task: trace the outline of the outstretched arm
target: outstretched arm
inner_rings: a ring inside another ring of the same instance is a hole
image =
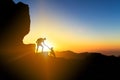
[[[46,45],[44,41],[43,44],[49,49],[50,49],[49,46]]]

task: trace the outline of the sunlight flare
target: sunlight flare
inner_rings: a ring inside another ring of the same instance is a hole
[[[50,48],[55,46],[51,45],[53,44],[48,41],[44,41],[45,44],[42,43],[43,47],[43,52],[45,53],[48,52],[49,53],[50,52]],[[40,45],[38,51],[39,52],[41,52],[42,51],[42,47]]]

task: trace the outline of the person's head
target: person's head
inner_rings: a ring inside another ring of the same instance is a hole
[[[46,38],[42,38],[45,40],[46,40]]]

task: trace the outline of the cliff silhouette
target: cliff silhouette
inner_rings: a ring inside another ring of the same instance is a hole
[[[10,52],[12,53],[18,51],[18,52],[23,50],[20,49],[22,49],[26,50],[24,49],[28,47],[28,46],[26,47],[27,46],[23,44],[23,39],[26,34],[28,34],[28,33],[30,30],[30,22],[29,9],[28,5],[21,2],[20,2],[16,4],[11,0],[1,0],[0,3],[0,52]]]
[[[107,56],[103,55],[100,53],[88,53],[90,52],[82,53],[75,53],[71,51],[65,51],[57,53],[56,54],[56,58],[48,56],[40,55],[35,54],[34,51],[35,46],[34,44],[24,45],[22,41],[25,35],[28,34],[28,33],[30,29],[30,24],[29,7],[28,5],[21,2],[20,2],[16,4],[11,0],[1,0],[0,3],[0,80],[84,80],[94,80],[92,79],[99,80],[107,79],[117,80],[115,79],[119,80],[120,79],[119,75],[120,69],[120,57],[111,56]],[[57,56],[58,54],[60,57]]]

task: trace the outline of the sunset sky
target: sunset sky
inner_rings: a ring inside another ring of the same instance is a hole
[[[25,44],[35,43],[36,39],[40,37],[45,37],[47,38],[47,42],[49,46],[53,46],[55,49],[56,50],[60,51],[63,50],[71,50],[77,52],[90,51],[109,50],[120,50],[120,0],[14,0],[16,3],[20,1],[21,1],[29,5],[30,9],[30,14],[31,22],[30,29],[31,29],[28,35],[25,36],[24,40],[23,40]]]

